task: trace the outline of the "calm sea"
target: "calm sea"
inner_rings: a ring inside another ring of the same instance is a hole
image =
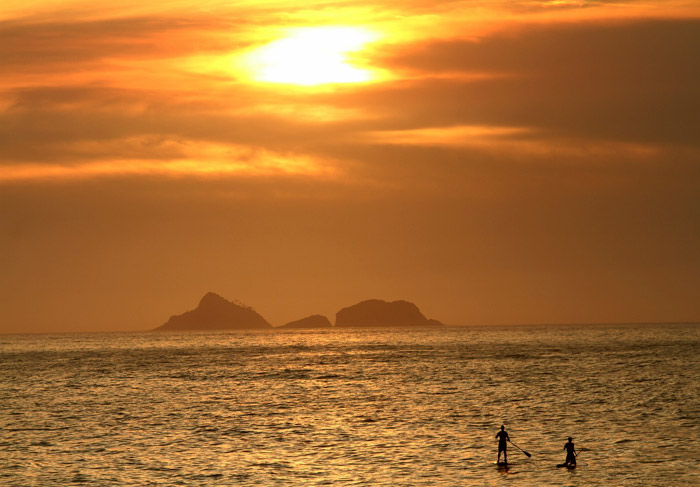
[[[0,335],[0,486],[60,486],[76,484],[103,486],[283,486],[355,485],[360,486],[700,486],[700,326],[685,325],[497,327],[256,332],[252,333]],[[495,434],[503,423],[516,444],[533,455],[529,458],[511,445],[509,451],[510,469],[497,468]],[[563,445],[570,434],[581,451],[577,470],[556,469],[564,459]]]

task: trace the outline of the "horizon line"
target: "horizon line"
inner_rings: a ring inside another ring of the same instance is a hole
[[[185,330],[170,330],[158,331],[154,329],[138,330],[113,330],[91,331],[48,331],[6,332],[0,331],[0,335],[54,335],[73,334],[150,333],[154,332],[159,334],[164,333],[174,334],[179,333],[214,333],[237,332],[267,332],[282,329],[286,331],[310,331],[336,329],[343,330],[351,329],[404,328],[416,329],[420,328],[429,329],[452,328],[478,328],[501,327],[540,327],[573,326],[644,326],[655,325],[659,326],[672,325],[687,325],[700,326],[700,321],[657,321],[629,322],[625,321],[617,322],[576,322],[554,323],[512,323],[490,324],[465,324],[461,325],[445,324],[438,326],[402,325],[372,326],[335,326],[312,328],[283,328],[284,325],[273,325],[268,329],[250,329],[242,328],[220,329]]]

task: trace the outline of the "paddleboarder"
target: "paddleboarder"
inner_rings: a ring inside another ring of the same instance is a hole
[[[503,453],[504,459],[504,463],[507,464],[507,443],[510,439],[508,434],[505,430],[504,425],[501,425],[501,430],[494,436],[499,440],[498,451],[498,456],[497,463],[500,463],[501,452]]]
[[[572,437],[568,437],[568,442],[564,446],[564,448],[567,452],[566,459],[563,466],[576,466],[576,455],[577,455],[574,444],[572,440]]]

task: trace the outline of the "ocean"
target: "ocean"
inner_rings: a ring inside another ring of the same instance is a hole
[[[0,335],[0,485],[5,486],[354,486],[700,486],[700,325],[584,325],[580,326],[542,326],[355,329],[253,332]],[[503,423],[515,444],[532,455],[528,457],[512,444],[508,446],[509,468],[495,466],[497,452],[496,433]],[[575,471],[555,467],[565,459],[563,447],[570,435],[580,453]]]

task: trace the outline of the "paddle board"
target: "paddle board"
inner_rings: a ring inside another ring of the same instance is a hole
[[[574,464],[557,464],[556,467],[559,468],[565,468],[572,469],[576,468],[576,465]]]

